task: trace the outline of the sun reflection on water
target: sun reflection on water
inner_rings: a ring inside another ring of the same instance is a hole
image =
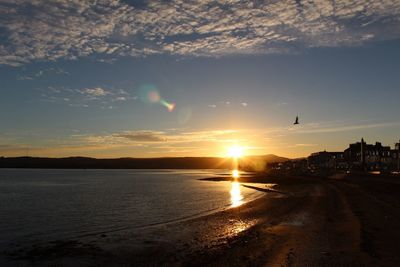
[[[235,181],[236,182],[231,182],[231,188],[230,192],[231,198],[231,207],[237,207],[243,204],[243,197],[241,193],[240,183]]]

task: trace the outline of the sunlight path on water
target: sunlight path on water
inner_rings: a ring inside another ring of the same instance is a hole
[[[241,193],[240,183],[236,181],[235,181],[231,183],[231,188],[230,192],[231,198],[231,207],[237,207],[243,204],[243,197]]]

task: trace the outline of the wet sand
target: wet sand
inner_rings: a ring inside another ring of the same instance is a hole
[[[1,266],[240,266],[400,266],[400,254],[398,250],[400,239],[398,228],[400,217],[400,177],[358,175],[352,175],[339,179],[296,177],[270,177],[259,175],[241,179],[247,182],[260,182],[258,187],[267,191],[264,197],[238,207],[202,217],[165,225],[143,228],[144,235],[135,235],[127,230],[91,236],[86,236],[73,240],[62,240],[50,243],[18,248],[6,248],[2,253]],[[272,189],[280,192],[271,192],[260,183],[274,183],[278,185]],[[230,178],[218,177],[210,180],[225,180]]]

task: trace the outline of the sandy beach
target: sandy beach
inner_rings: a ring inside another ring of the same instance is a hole
[[[80,237],[75,240],[62,240],[17,248],[7,248],[2,251],[2,266],[400,266],[400,256],[397,245],[400,240],[398,225],[400,221],[400,198],[398,194],[400,187],[400,177],[361,175],[353,175],[337,179],[296,177],[270,177],[262,175],[241,178],[242,182],[258,182],[261,191],[267,188],[261,183],[273,183],[278,184],[272,189],[280,192],[266,192],[265,196],[235,208],[197,218],[144,228],[147,238],[145,239],[126,230]],[[225,180],[229,177],[209,178],[209,180]]]

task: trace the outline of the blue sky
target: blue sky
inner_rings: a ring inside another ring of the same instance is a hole
[[[65,1],[0,1],[0,155],[9,156],[27,155],[36,156],[152,157],[163,156],[221,156],[232,143],[244,146],[247,154],[275,154],[291,157],[305,156],[319,150],[340,150],[363,136],[369,142],[381,141],[390,146],[399,139],[400,57],[400,3],[396,1],[231,1]],[[301,124],[295,128],[292,124],[298,114]],[[155,94],[155,99],[148,99],[148,93]],[[173,111],[166,109],[174,103]]]

